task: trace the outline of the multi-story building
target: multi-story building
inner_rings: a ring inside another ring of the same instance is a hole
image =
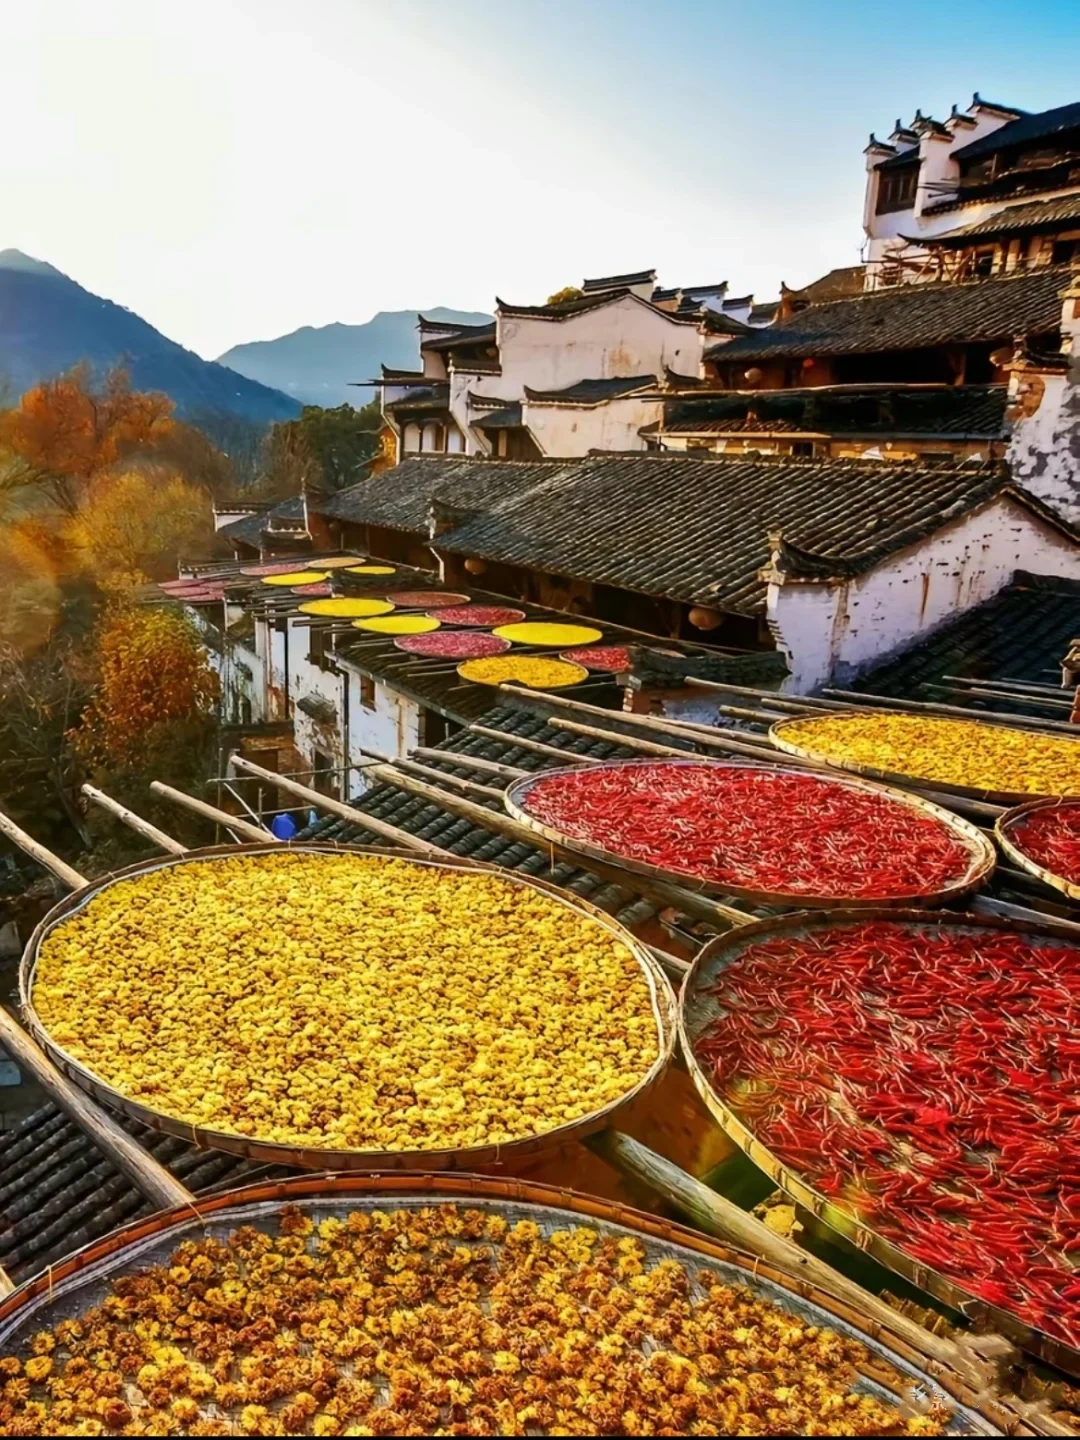
[[[943,122],[917,112],[910,125],[898,123],[886,141],[871,135],[866,154],[867,177],[864,216],[868,285],[874,287],[914,281],[1006,274],[1019,269],[1070,262],[1080,251],[1080,102],[1030,114],[1010,106],[984,101],[978,93],[963,113],[955,107]]]

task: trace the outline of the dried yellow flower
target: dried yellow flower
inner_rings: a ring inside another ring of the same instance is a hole
[[[457,672],[462,678],[479,683],[497,685],[509,681],[539,688],[558,689],[577,684],[588,678],[588,672],[585,667],[558,659],[514,654],[506,654],[465,661],[458,665]]]
[[[775,733],[783,743],[821,760],[843,766],[860,766],[952,786],[1007,793],[1040,795],[1080,793],[1080,738],[961,719],[881,711],[802,718],[782,725]]]
[[[187,862],[115,883],[54,929],[42,944],[32,992],[37,1013],[57,1044],[122,1094],[185,1123],[278,1143],[350,1150],[419,1150],[491,1146],[547,1132],[606,1108],[638,1086],[660,1055],[660,1037],[650,984],[629,947],[601,922],[530,886],[488,873],[443,869],[379,856],[284,852]]]

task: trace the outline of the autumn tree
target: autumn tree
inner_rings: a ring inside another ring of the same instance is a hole
[[[26,392],[17,405],[0,415],[0,444],[21,458],[25,466],[25,482],[68,516],[76,514],[91,478],[130,454],[149,451],[172,430],[173,402],[164,394],[133,391],[125,371],[115,368],[99,383],[83,365],[65,374],[46,381]]]
[[[142,607],[119,601],[107,608],[96,637],[96,656],[99,673],[98,685],[73,736],[77,749],[91,763],[128,769],[139,766],[159,740],[162,730],[180,725],[202,726],[215,723],[214,708],[219,696],[219,682],[191,621],[181,611],[168,607]]]
[[[165,579],[176,574],[179,558],[206,555],[213,542],[214,533],[211,496],[187,482],[181,474],[167,467],[157,465],[102,474],[90,482],[79,509],[68,523],[67,532],[74,556],[85,572],[93,576],[103,590],[112,592],[153,579]]]
[[[574,286],[567,286],[558,290],[549,296],[546,302],[549,305],[556,305],[581,298],[584,293],[581,288]]]

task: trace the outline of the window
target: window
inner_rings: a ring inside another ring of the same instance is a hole
[[[1080,256],[1080,240],[1074,239],[1065,239],[1054,242],[1051,254],[1051,263],[1055,265],[1069,263]]]
[[[329,796],[336,796],[336,783],[335,768],[333,758],[324,752],[315,750],[313,760],[313,787],[321,794]]]
[[[375,680],[370,676],[360,675],[360,701],[363,708],[373,712],[377,709]]]
[[[883,214],[906,210],[913,207],[917,193],[919,173],[919,162],[917,156],[910,163],[890,169],[879,169],[879,179],[876,209],[876,213]]]
[[[792,443],[791,454],[796,457],[805,458],[812,458],[814,455],[814,444],[810,441],[797,441]]]
[[[972,270],[974,275],[982,277],[989,277],[993,272],[995,252],[992,248],[976,252],[973,262]]]

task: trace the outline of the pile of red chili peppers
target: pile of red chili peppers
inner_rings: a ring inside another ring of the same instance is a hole
[[[1064,799],[1053,805],[1038,809],[1009,830],[1009,839],[1033,861],[1056,876],[1080,885],[1080,801]]]
[[[930,895],[965,876],[972,858],[969,849],[945,824],[888,795],[860,790],[836,781],[776,769],[658,761],[590,768],[569,774],[538,777],[519,800],[524,811],[569,837],[585,841],[621,856],[721,886],[725,883],[772,893],[867,899]]]
[[[777,1157],[823,1194],[847,1204],[869,1225],[912,1257],[953,1278],[961,1287],[1073,1346],[1080,1343],[1080,948],[1005,934],[876,922],[779,937],[749,948],[720,977],[712,992],[725,1013],[700,1037],[695,1053],[724,1100]]]

